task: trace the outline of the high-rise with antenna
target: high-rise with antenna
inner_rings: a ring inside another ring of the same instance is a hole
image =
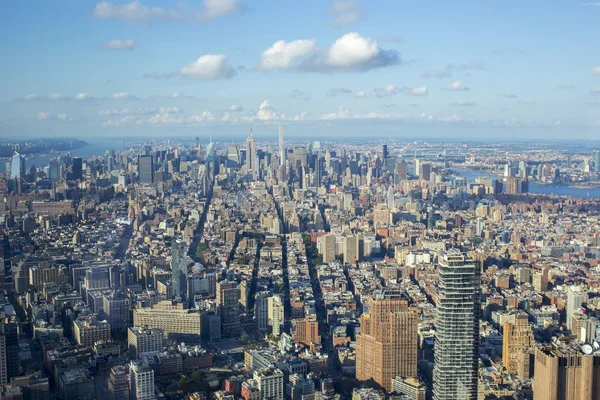
[[[283,126],[281,123],[279,126],[279,146],[280,160],[281,166],[285,166],[286,158],[283,135]]]

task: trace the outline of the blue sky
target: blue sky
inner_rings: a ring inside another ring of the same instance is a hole
[[[280,123],[292,136],[357,137],[505,138],[600,139],[600,3],[567,1],[364,1],[354,0],[252,1],[236,0],[140,1],[32,0],[0,3],[0,38],[2,89],[0,93],[0,137],[76,136],[81,137],[136,136],[241,135],[251,126],[258,135],[275,135]]]

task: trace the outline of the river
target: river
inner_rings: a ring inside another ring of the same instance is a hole
[[[82,157],[84,160],[93,156],[103,156],[106,150],[110,150],[121,151],[121,144],[110,140],[86,139],[87,145],[70,150],[71,155],[75,157]],[[67,151],[58,153],[41,155],[26,159],[26,170],[28,171],[30,167],[34,165],[39,168],[43,168],[49,165],[50,160],[56,158],[60,155],[67,153]],[[6,170],[6,163],[10,163],[10,158],[0,159],[0,173],[4,173]],[[124,143],[124,149],[127,149],[131,147],[131,143]]]
[[[600,188],[581,188],[569,186],[559,186],[548,184],[543,184],[529,181],[529,193],[538,194],[569,196],[577,198],[591,198],[600,199]],[[460,174],[461,176],[466,177],[469,183],[474,183],[477,177],[487,177],[498,178],[498,176],[488,173],[461,168],[454,168],[453,170]]]

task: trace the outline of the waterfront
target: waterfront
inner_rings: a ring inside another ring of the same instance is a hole
[[[559,186],[534,182],[529,182],[529,193],[536,194],[540,194],[565,196],[569,196],[579,198],[600,198],[600,188],[597,187],[593,188],[585,188],[569,186]],[[468,179],[469,183],[474,183],[477,177],[485,177],[498,178],[498,176],[493,174],[462,168],[453,168],[453,171]]]

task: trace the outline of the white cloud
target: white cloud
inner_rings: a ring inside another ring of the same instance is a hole
[[[257,66],[259,70],[280,69],[297,70],[305,72],[323,72],[328,73],[338,71],[365,71],[377,68],[400,64],[400,54],[394,50],[385,50],[380,48],[374,39],[363,37],[354,31],[339,38],[324,52],[317,48],[314,40],[299,40],[288,42],[281,40],[275,43],[262,53],[261,60]]]
[[[330,13],[334,16],[334,20],[331,23],[332,26],[338,27],[352,24],[358,22],[364,18],[365,12],[358,0],[334,0],[330,8]]]
[[[303,121],[307,119],[308,113],[306,112],[301,112],[301,113],[296,115],[291,119],[294,121]]]
[[[194,62],[183,67],[179,72],[182,76],[193,79],[206,80],[227,79],[231,78],[235,75],[235,71],[231,65],[228,62],[227,56],[219,54],[214,55],[208,54],[210,55],[204,55],[200,57]]]
[[[183,2],[177,2],[175,7],[169,9],[148,6],[137,0],[126,3],[111,3],[107,1],[100,1],[94,9],[93,16],[99,19],[113,19],[125,22],[143,24],[162,22],[207,22],[216,18],[244,12],[246,7],[237,0],[202,0],[203,8],[200,9],[191,7]]]
[[[593,93],[600,94],[600,87],[596,88],[593,90]]]
[[[337,88],[332,88],[328,91],[326,95],[330,97],[335,96],[339,94],[343,95],[352,93],[352,90],[351,90],[347,88],[339,87],[335,87]]]
[[[372,91],[372,95],[379,98],[384,97],[390,96],[394,94],[398,93],[401,91],[397,86],[392,84],[388,84],[386,87],[382,88],[377,88]]]
[[[130,94],[126,92],[119,92],[121,93],[116,93],[112,94],[109,98],[113,100],[137,100],[138,98],[137,96]]]
[[[287,42],[283,40],[279,40],[273,44],[270,48],[266,49],[261,55],[261,59],[257,67],[260,70],[267,70],[292,67],[296,65],[307,57],[315,53],[316,49],[316,45],[314,40],[298,40]]]
[[[591,71],[592,73],[592,74],[596,75],[600,75],[600,65],[593,67]]]
[[[515,98],[519,97],[517,95],[513,93],[508,93],[509,92],[505,93],[501,93],[500,95],[501,97],[510,98]]]
[[[328,120],[345,119],[350,118],[352,117],[352,113],[350,110],[346,109],[341,106],[340,105],[336,113],[330,113],[321,115],[320,119],[323,120]]]
[[[63,99],[60,95],[61,94],[55,93],[51,93],[53,94],[48,95],[48,100],[55,101]]]
[[[360,98],[368,97],[367,96],[367,95],[365,91],[363,90],[361,91],[359,91],[355,93],[355,97]]]
[[[379,49],[376,41],[371,39],[360,36],[357,32],[351,32],[338,39],[333,43],[328,52],[326,61],[329,66],[341,68],[351,68],[364,64],[378,55]]]
[[[81,92],[83,93],[79,93],[75,96],[75,100],[78,101],[83,101],[90,100],[94,99],[87,93],[85,93]]]
[[[402,89],[404,93],[414,96],[424,96],[428,94],[428,88],[426,87],[418,87],[412,88],[406,87]]]
[[[184,111],[177,107],[163,107],[165,106],[157,108],[132,108],[112,109],[108,109],[100,111],[98,115],[105,116],[134,116],[154,114],[162,114],[167,113],[174,114],[178,114]]]
[[[74,119],[70,117],[65,113],[58,113],[58,114],[50,112],[39,112],[37,115],[37,119],[40,120],[51,120],[70,121]]]
[[[257,119],[265,121],[278,119],[278,115],[277,114],[271,106],[269,101],[268,100],[264,100],[260,105],[257,113],[256,116]]]
[[[135,43],[132,39],[128,39],[126,40],[113,40],[106,43],[101,46],[101,47],[105,49],[122,50],[133,50],[135,47]]]
[[[400,115],[395,116],[387,114],[380,114],[375,112],[371,112],[364,114],[355,114],[350,110],[340,106],[337,111],[338,112],[322,114],[319,119],[322,120],[329,120],[327,121],[335,120],[358,119],[403,119],[404,117]]]
[[[452,115],[452,116],[441,117],[440,116],[439,121],[444,122],[460,122],[461,120],[461,118],[460,117],[456,115]]]
[[[192,115],[192,116],[188,118],[188,122],[193,123],[202,123],[209,122],[214,120],[214,117],[211,112],[207,111],[204,111],[200,114],[196,115]]]
[[[446,91],[447,90],[452,91],[467,91],[471,90],[469,88],[464,86],[460,81],[455,81],[445,86]]]
[[[148,7],[137,0],[127,3],[119,4],[115,4],[104,1],[99,2],[96,6],[94,10],[93,16],[100,19],[115,19],[132,23],[146,23],[163,20],[176,20],[180,18],[178,12],[174,10],[166,10],[159,7]]]
[[[200,20],[205,21],[232,14],[236,14],[243,13],[246,8],[244,5],[240,4],[238,0],[203,0],[204,8],[199,14],[198,16]]]
[[[195,97],[193,96],[183,94],[185,93],[178,92],[173,92],[169,97],[173,99],[192,99]]]
[[[243,106],[234,104],[229,107],[229,111],[234,112],[239,112],[243,111]]]
[[[586,2],[588,3],[583,3],[582,6],[589,6],[596,7],[600,7],[600,2]]]
[[[27,95],[16,98],[15,100],[20,100],[27,101],[38,100],[39,98],[39,96],[34,94],[29,94],[31,95]]]
[[[432,70],[431,71],[427,71],[422,74],[421,75],[422,78],[432,78],[430,77],[439,78],[437,79],[442,78],[451,77],[452,73],[448,71]]]

